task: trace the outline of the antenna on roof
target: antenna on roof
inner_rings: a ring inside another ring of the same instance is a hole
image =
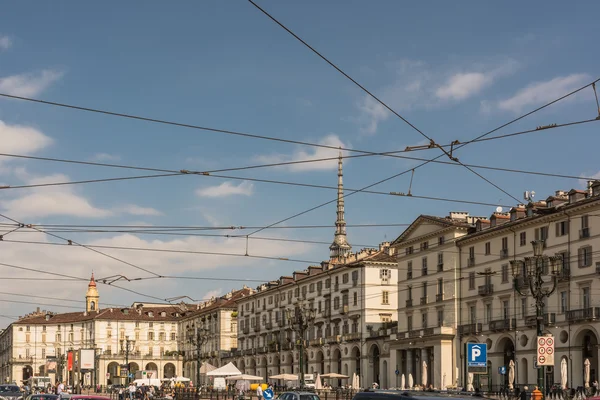
[[[535,196],[535,191],[525,191],[524,194],[524,200],[526,200],[532,203]]]
[[[496,212],[498,213],[502,213],[503,209],[501,206],[499,206],[496,208]]]

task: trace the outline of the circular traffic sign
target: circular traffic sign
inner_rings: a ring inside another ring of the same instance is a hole
[[[538,351],[539,354],[544,354],[546,350],[544,347],[540,347]]]
[[[538,343],[540,346],[544,346],[546,343],[546,339],[544,338],[539,338]]]
[[[548,338],[546,341],[546,345],[548,346],[552,346],[553,344],[553,340],[552,338]]]
[[[553,348],[548,348],[546,351],[547,354],[550,355],[553,353]]]
[[[543,364],[545,361],[545,356],[539,356],[539,364]]]

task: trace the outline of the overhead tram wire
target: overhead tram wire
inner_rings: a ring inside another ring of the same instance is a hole
[[[281,22],[252,0],[248,0],[251,4],[288,33],[300,42],[337,71],[367,94],[378,103],[401,120],[408,125],[431,143],[431,145],[439,148],[442,152],[442,154],[447,156],[452,160],[458,163],[477,176],[503,193],[518,202],[518,199],[484,176],[470,168],[465,166],[461,161],[454,157],[443,148],[438,146],[432,138],[419,129],[378,97],[350,76],[334,63],[301,38]]]
[[[476,139],[481,139],[496,131],[512,124],[524,118],[572,95],[596,83],[598,80],[585,85],[543,105],[527,113],[513,119],[508,122],[503,124],[498,127],[476,137]],[[251,232],[248,236],[255,234],[265,229],[268,229],[274,226],[328,205],[337,201],[337,198],[332,200],[310,208],[303,211]],[[408,173],[437,160],[445,155],[441,154],[416,166],[399,173],[378,181],[363,188],[362,190],[369,189],[372,187]],[[355,194],[361,190],[345,194],[343,194],[342,198]],[[467,143],[461,145],[456,149],[462,148],[471,142],[467,142]]]
[[[54,300],[68,302],[81,303],[85,303],[85,301],[81,300],[68,299],[62,298],[43,296],[36,295],[30,294],[26,294],[7,292],[0,292],[0,295],[16,296],[21,297],[28,297],[39,298],[49,300]],[[116,307],[124,307],[124,305],[113,304],[109,303],[102,303],[107,306]]]
[[[68,239],[56,234],[47,232],[32,225],[28,225],[0,213],[0,217],[4,218],[11,221],[24,227],[28,227],[50,236],[54,237],[66,242],[65,244],[70,246],[74,245],[85,248],[91,251],[113,260],[124,264],[158,277],[161,275],[147,269],[113,256],[98,250],[85,245],[79,243],[70,239]]]

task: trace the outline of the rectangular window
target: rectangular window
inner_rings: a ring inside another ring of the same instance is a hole
[[[438,253],[438,261],[437,270],[438,272],[442,272],[443,270],[444,260],[444,256],[443,252],[439,252],[441,253]]]
[[[152,332],[148,332],[147,338],[150,342],[150,340],[154,340],[154,332],[150,331]]]
[[[422,242],[420,245],[420,251],[424,251],[428,249],[428,242]]]
[[[408,300],[412,300],[412,286],[408,286],[407,289],[407,296]]]
[[[423,257],[422,260],[422,276],[426,276],[428,274],[427,267],[427,257]]]
[[[352,279],[354,282],[358,281],[359,276],[358,271],[353,271],[352,274]]]
[[[159,335],[159,339],[160,341],[164,341],[165,339],[165,334],[164,332],[160,332]]]
[[[556,237],[566,236],[569,232],[569,221],[560,221],[562,222],[557,222],[555,225],[555,231]]]
[[[422,319],[422,328],[427,328],[428,324],[428,317],[427,312],[423,312],[421,315]]]
[[[583,215],[581,218],[581,225],[582,229],[590,228],[589,227],[589,220],[588,215]]]
[[[502,300],[502,305],[503,319],[506,321],[508,321],[510,317],[510,313],[509,302],[508,300],[504,300],[503,302]]]
[[[312,282],[309,286],[309,293],[314,293],[315,289],[315,284],[313,283]]]
[[[268,299],[268,304],[271,305],[273,304],[273,296],[269,296]]]
[[[440,236],[439,238],[438,236],[438,245],[440,245],[440,246],[445,244],[445,238],[444,236]]]
[[[485,317],[486,323],[490,323],[492,319],[492,308],[490,303],[486,303],[488,304],[485,304]]]
[[[437,325],[438,327],[442,327],[444,324],[444,310],[442,309],[438,309],[437,312]]]
[[[358,294],[359,293],[355,292],[353,294],[353,305],[356,306],[358,305]]]
[[[490,255],[491,253],[491,244],[490,242],[486,242],[485,245],[485,255]]]
[[[503,237],[502,240],[502,250],[508,250],[508,237]]]
[[[469,290],[471,290],[475,289],[475,274],[474,272],[470,272],[468,277],[469,281]]]
[[[413,254],[414,248],[413,250],[413,246],[412,246],[405,248],[405,254],[408,255]]]
[[[382,291],[382,304],[387,305],[389,304],[389,291]]]
[[[502,278],[502,283],[507,283],[509,280],[509,268],[508,264],[504,264],[501,266]]]
[[[527,299],[525,298],[521,298],[521,314],[522,318],[524,318],[528,315],[527,311]]]
[[[526,246],[527,238],[526,232],[521,232],[519,235],[520,245],[521,247]]]
[[[335,310],[339,309],[340,305],[340,299],[339,297],[335,297],[334,300],[334,308]]]
[[[176,339],[176,333],[174,332],[172,332],[170,336],[171,337],[171,341],[175,341]]]
[[[412,331],[413,329],[413,317],[414,316],[410,315],[408,316],[407,317],[407,331]]]
[[[586,247],[579,248],[578,251],[578,264],[580,268],[592,266],[592,247],[590,246],[584,246]]]
[[[107,330],[106,335],[107,338],[112,338],[112,330]]]
[[[423,282],[422,291],[422,296],[425,300],[427,297],[427,286],[428,286],[427,282]]]
[[[567,310],[567,293],[566,291],[562,291],[561,293],[560,291],[560,312],[564,314]]]
[[[412,261],[408,261],[407,264],[407,280],[411,280],[413,276],[412,263]]]
[[[342,278],[342,282],[343,284],[347,284],[349,281],[349,274],[347,273],[345,274],[343,274]]]
[[[111,354],[112,354],[112,349],[111,345],[107,345],[106,348],[106,353]]]
[[[306,285],[302,287],[302,297],[305,298],[307,293],[307,287]]]
[[[582,304],[584,309],[588,309],[589,308],[591,303],[590,296],[590,288],[588,287],[583,287],[582,289],[581,287],[582,299]]]
[[[329,289],[331,285],[331,281],[330,279],[326,279],[325,282],[325,288],[328,289]]]
[[[470,306],[469,309],[469,320],[470,324],[474,324],[477,322],[476,311],[476,307],[474,306]]]
[[[443,285],[444,283],[442,278],[440,278],[439,280],[438,278],[437,289],[437,294],[442,295],[443,293]]]
[[[541,240],[545,241],[548,237],[548,227],[542,227],[540,228],[536,228],[534,232],[535,236],[535,240]]]

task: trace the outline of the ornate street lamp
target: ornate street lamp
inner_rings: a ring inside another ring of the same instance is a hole
[[[558,253],[554,256],[550,256],[543,255],[543,250],[545,246],[545,240],[536,240],[531,242],[533,249],[534,257],[525,257],[524,260],[512,260],[510,261],[513,278],[514,290],[522,296],[528,296],[527,292],[521,290],[519,283],[519,278],[523,279],[523,284],[529,288],[529,293],[535,299],[536,315],[536,324],[537,336],[542,336],[544,329],[544,299],[550,296],[556,290],[558,279],[562,272],[562,256]],[[541,392],[545,394],[544,387],[544,366],[538,367],[538,386]],[[551,270],[549,275],[544,267],[551,264]],[[543,278],[548,275],[552,278],[546,282]]]
[[[306,331],[315,318],[316,314],[316,310],[305,306],[301,300],[295,307],[294,309],[286,309],[285,311],[289,326],[296,332],[299,339],[296,343],[300,350],[299,358],[300,378],[300,387],[303,388],[305,384],[304,373],[304,357],[305,343],[304,339]]]
[[[201,354],[201,349],[202,345],[208,341],[209,337],[209,329],[204,327],[200,327],[196,329],[192,327],[187,327],[187,340],[189,344],[196,347],[196,359],[197,363],[196,368],[196,385],[198,391],[200,382]]]
[[[121,347],[121,351],[125,353],[125,363],[127,366],[127,379],[126,381],[129,385],[130,381],[130,374],[131,372],[129,362],[129,354],[134,348],[135,344],[135,340],[131,340],[130,341],[129,336],[126,336],[124,340],[120,340]]]

